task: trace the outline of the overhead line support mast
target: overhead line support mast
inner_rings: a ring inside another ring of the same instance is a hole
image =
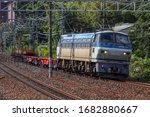
[[[53,77],[52,76],[52,50],[53,52],[52,48],[53,50],[52,45],[53,41],[52,36],[52,12],[53,14],[52,9],[52,3],[53,5],[52,0],[49,2],[50,11],[49,12],[49,28],[50,26],[49,33],[49,47],[48,45],[49,51],[49,78]]]

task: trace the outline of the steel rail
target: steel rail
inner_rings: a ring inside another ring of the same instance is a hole
[[[137,86],[141,86],[146,88],[150,88],[150,83],[145,83],[132,81],[126,81],[126,83]]]
[[[38,80],[32,78],[21,73],[20,73],[17,71],[11,68],[3,63],[0,62],[0,69],[7,73],[9,75],[24,83],[29,86],[45,95],[46,95],[54,99],[59,100],[63,99],[67,100],[65,99],[70,100],[79,100],[82,99],[78,97],[65,92],[61,90],[51,86],[45,84]]]

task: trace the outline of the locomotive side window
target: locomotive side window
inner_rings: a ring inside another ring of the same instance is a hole
[[[115,42],[114,35],[113,33],[101,33],[101,41],[103,42],[114,43]]]
[[[122,43],[126,44],[129,43],[128,36],[126,35],[120,34],[116,34],[116,42],[118,43]]]
[[[94,41],[94,42],[99,41],[100,41],[100,34],[96,34]]]

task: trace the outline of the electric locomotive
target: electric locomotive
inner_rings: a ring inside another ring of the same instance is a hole
[[[75,72],[88,73],[91,75],[102,76],[112,78],[124,78],[128,77],[129,71],[129,65],[132,52],[132,47],[131,43],[127,34],[121,32],[107,31],[99,31],[101,32],[92,33],[72,34],[70,34],[62,35],[61,38],[58,43],[57,50],[57,61],[58,59],[57,67],[65,70]]]

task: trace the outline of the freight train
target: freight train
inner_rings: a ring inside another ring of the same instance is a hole
[[[62,35],[57,47],[57,67],[61,69],[65,69],[69,71],[78,72],[93,75],[112,78],[127,78],[129,73],[129,64],[131,56],[132,50],[132,46],[128,35],[124,33],[111,31],[101,31],[99,32],[93,33],[73,34]]]
[[[47,67],[48,67],[49,63],[49,59],[47,57],[43,57],[35,54],[33,50],[25,49],[21,49],[23,50],[16,50],[14,51],[13,49],[12,53],[12,57],[13,57],[15,61],[20,61],[34,65],[38,66]],[[51,62],[56,69],[57,60],[52,60],[52,62]]]
[[[55,68],[60,69],[62,69],[66,71],[84,74],[88,74],[94,76],[100,77],[117,78],[121,78],[123,79],[128,77],[129,71],[129,65],[132,52],[132,46],[128,35],[124,33],[120,32],[108,31],[99,31],[101,32],[91,33],[71,34],[62,35],[58,43],[57,48],[57,59],[56,59],[51,62]],[[36,65],[48,66],[49,62],[48,58],[37,56],[35,56],[30,50],[30,54],[28,55],[29,52],[23,52],[27,54],[21,54],[21,57],[23,61]]]

